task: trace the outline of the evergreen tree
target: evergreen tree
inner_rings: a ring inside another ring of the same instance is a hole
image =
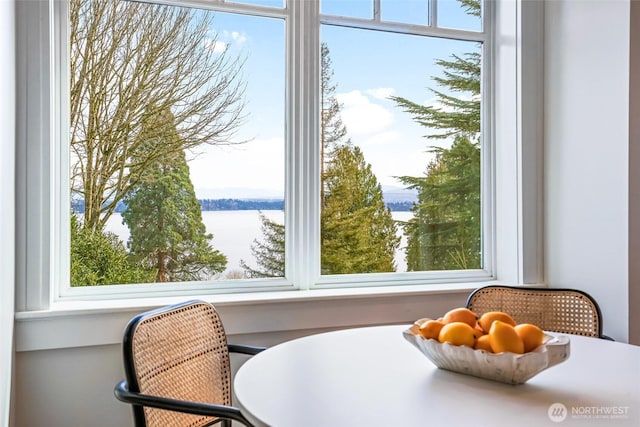
[[[396,226],[389,209],[385,206],[381,188],[377,180],[359,147],[352,145],[350,139],[345,140],[347,130],[341,119],[340,113],[341,107],[335,96],[337,85],[332,83],[333,72],[329,48],[324,42],[321,47],[322,60],[321,62],[322,148],[321,237],[321,269],[323,274],[339,274],[384,272],[395,271],[394,254],[401,241],[396,235]]]
[[[418,200],[413,209],[415,216],[405,224],[405,232],[408,237],[407,258],[409,271],[419,271],[479,268],[481,263],[480,238],[480,153],[477,146],[464,137],[458,136],[451,148],[436,150],[436,160],[430,163],[425,177],[404,177],[403,182],[411,188],[419,189]]]
[[[470,99],[448,95],[444,92],[433,89],[430,90],[436,97],[441,106],[425,106],[401,97],[392,97],[392,99],[407,112],[413,115],[416,122],[430,129],[438,129],[440,133],[432,133],[426,137],[433,139],[441,139],[459,136],[463,136],[472,140],[477,139],[480,129],[480,87],[481,57],[479,52],[471,52],[461,56],[452,54],[452,61],[436,60],[436,64],[443,68],[444,77],[432,77],[437,85],[448,89],[452,92],[458,92],[463,94],[470,95]]]
[[[386,272],[395,271],[394,253],[401,240],[396,235],[396,226],[389,209],[385,206],[381,188],[369,165],[365,161],[361,149],[348,144],[344,144],[335,148],[324,174],[323,181],[326,187],[324,206],[321,217],[322,225],[321,265],[323,274],[340,274]]]
[[[426,137],[432,139],[453,138],[453,145],[447,149],[432,147],[435,158],[427,167],[425,177],[400,177],[404,184],[418,190],[418,201],[412,209],[414,217],[403,225],[407,239],[407,262],[409,271],[421,271],[451,269],[472,269],[481,268],[480,173],[480,99],[481,56],[479,52],[471,52],[461,56],[453,54],[450,61],[442,60],[435,61],[443,70],[443,77],[433,78],[439,87],[448,89],[449,93],[460,93],[459,97],[432,89],[441,106],[424,106],[401,97],[392,97],[397,104],[412,115],[415,121],[435,132]],[[480,4],[478,0],[460,0],[467,13],[480,17]]]
[[[284,225],[271,220],[260,212],[261,229],[264,242],[254,239],[251,250],[260,269],[255,269],[251,267],[243,260],[241,260],[241,266],[244,271],[246,276],[250,278],[265,278],[284,277],[285,267],[285,229]]]
[[[125,198],[126,208],[122,216],[130,231],[128,246],[133,258],[140,261],[149,269],[155,271],[155,282],[206,280],[216,273],[223,271],[226,266],[226,257],[218,251],[213,249],[208,242],[214,237],[206,232],[206,228],[202,221],[201,209],[196,197],[190,178],[184,151],[176,150],[148,165],[133,189]],[[151,106],[143,119],[138,152],[133,153],[133,157],[146,159],[159,146],[180,146],[180,137],[174,123],[173,113],[167,108],[158,108]]]
[[[321,163],[324,167],[328,156],[333,148],[348,141],[343,141],[347,134],[347,130],[340,116],[341,106],[335,96],[337,85],[331,82],[334,74],[328,47],[325,42],[321,44],[321,86],[320,90],[321,96]],[[322,195],[324,197],[324,185]]]

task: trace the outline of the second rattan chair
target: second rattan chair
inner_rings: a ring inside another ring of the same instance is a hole
[[[208,426],[221,422],[224,427],[231,427],[231,419],[251,427],[249,422],[237,408],[231,406],[231,375],[229,351],[254,355],[264,349],[260,347],[228,345],[226,335],[219,315],[211,304],[201,301],[189,301],[140,314],[131,320],[125,329],[123,341],[123,354],[126,379],[118,384],[114,391],[119,400],[133,405],[134,422],[137,427],[179,427],[184,426],[197,427]]]
[[[573,289],[557,288],[522,287],[498,285],[492,285],[477,289],[471,293],[467,300],[466,307],[473,311],[479,316],[488,311],[503,311],[510,314],[517,323],[532,323],[547,331],[610,339],[612,339],[602,334],[602,317],[600,309],[595,299],[585,292]]]

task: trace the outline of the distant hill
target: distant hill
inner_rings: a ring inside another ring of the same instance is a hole
[[[412,201],[402,201],[398,202],[387,202],[385,203],[388,208],[392,211],[399,212],[405,212],[410,211],[413,206],[414,206],[414,202]]]
[[[284,200],[262,199],[247,200],[239,199],[206,199],[202,200],[199,200],[203,211],[247,210],[284,210]],[[415,202],[411,201],[396,201],[394,202],[386,202],[386,205],[393,211],[409,211]]]
[[[417,199],[417,190],[413,189],[408,189],[401,187],[387,186],[383,186],[383,195],[384,199],[387,204],[391,203],[402,202],[409,202],[414,203]]]
[[[244,199],[223,198],[219,199],[199,199],[202,211],[219,211],[242,210],[284,210],[284,199],[270,199],[266,198],[262,199]],[[385,192],[384,195],[385,204],[393,211],[409,211],[415,202],[416,198],[416,194],[406,191],[399,191]],[[80,214],[84,213],[84,201],[79,199],[75,199],[71,201],[73,211]],[[123,202],[119,202],[115,212],[122,213],[126,207]]]
[[[284,200],[262,199],[204,199],[199,201],[203,211],[215,211],[238,210],[284,210]]]

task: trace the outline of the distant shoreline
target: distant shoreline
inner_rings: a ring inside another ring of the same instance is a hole
[[[227,198],[225,199],[198,199],[202,211],[224,211],[247,210],[284,210],[284,200],[280,199],[233,199]],[[410,211],[414,204],[414,201],[394,201],[392,202],[386,202],[386,206],[392,211],[397,212],[401,212]],[[79,214],[84,213],[84,203],[81,201],[72,201],[72,207],[73,211]],[[123,203],[119,203],[115,212],[122,213],[126,207]]]

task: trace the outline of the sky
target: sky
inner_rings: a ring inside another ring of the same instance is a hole
[[[341,116],[351,141],[363,150],[364,155],[383,187],[403,185],[394,177],[401,175],[422,176],[430,159],[429,146],[435,143],[424,138],[428,130],[414,122],[409,114],[402,111],[388,98],[394,94],[425,105],[434,105],[436,98],[428,89],[436,87],[431,77],[442,73],[435,63],[435,59],[447,59],[454,53],[459,54],[477,49],[474,43],[371,31],[324,25],[321,29],[321,39],[328,44],[333,72],[333,83],[337,85],[335,95],[342,107]],[[285,125],[284,82],[285,55],[284,51],[285,29],[283,20],[217,12],[213,23],[211,49],[229,49],[230,53],[247,58],[241,75],[246,84],[247,119],[237,137],[250,142],[230,147],[210,147],[190,161],[191,178],[199,198],[282,197],[284,186],[284,129]],[[427,14],[426,1],[408,0],[381,0],[382,19],[419,23]],[[439,1],[438,23],[456,28],[479,30],[479,19],[467,17],[454,0]],[[326,0],[322,5],[322,12],[365,18],[371,18],[371,0]],[[246,3],[277,5],[279,0],[247,0]]]

